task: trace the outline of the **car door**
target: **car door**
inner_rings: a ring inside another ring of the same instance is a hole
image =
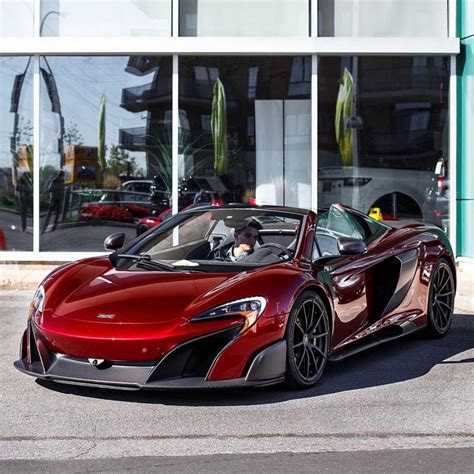
[[[376,227],[371,228],[369,222],[357,214],[340,205],[332,205],[329,210],[318,214],[318,219],[315,235],[315,248],[313,258],[316,267],[315,271],[321,273],[321,262],[323,266],[323,272],[332,291],[335,311],[334,331],[332,343],[334,347],[343,343],[362,330],[371,319],[373,308],[373,296],[372,291],[374,274],[373,269],[389,255],[372,244],[382,232]],[[368,249],[364,253],[356,255],[339,255],[338,242],[339,237],[347,237],[364,241]]]

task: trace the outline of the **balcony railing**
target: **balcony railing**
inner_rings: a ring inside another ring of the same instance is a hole
[[[145,127],[135,127],[137,128],[119,129],[119,146],[126,149],[131,150],[137,150],[146,148],[147,144],[146,129]]]
[[[161,58],[160,57],[145,55],[139,56],[130,56],[127,66],[125,70],[129,73],[138,76],[142,76],[148,74],[157,69],[158,69]]]
[[[127,88],[122,90],[121,107],[131,111],[139,111],[148,109],[152,106],[169,99],[171,95],[171,80],[162,80],[157,83],[153,83]]]
[[[164,125],[161,125],[151,130],[144,127],[138,127],[123,129],[119,129],[119,146],[128,150],[143,151],[155,149],[161,146],[163,146],[171,148],[171,128]]]

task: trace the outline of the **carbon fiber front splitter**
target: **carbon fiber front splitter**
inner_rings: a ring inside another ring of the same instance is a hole
[[[24,373],[35,377],[44,380],[75,385],[90,386],[128,390],[165,390],[208,389],[243,388],[248,387],[266,386],[280,383],[285,380],[283,376],[260,380],[252,380],[247,377],[233,379],[214,381],[209,381],[204,378],[198,377],[188,377],[143,383],[136,381],[138,375],[143,375],[139,368],[126,365],[125,369],[129,376],[127,381],[121,377],[111,378],[109,373],[107,377],[102,377],[101,374],[95,374],[89,378],[81,378],[68,375],[63,375],[52,372],[44,373],[35,372],[34,370],[28,370],[23,360],[14,361],[14,367]],[[133,374],[134,369],[138,369],[137,373]],[[120,372],[115,369],[115,373]],[[61,364],[65,368],[65,364]],[[117,369],[117,365],[113,368]]]
[[[284,381],[284,377],[262,380],[249,380],[245,377],[234,379],[215,381],[208,381],[203,378],[193,377],[165,380],[143,384],[126,381],[116,381],[96,379],[81,379],[72,377],[48,374],[42,374],[27,370],[22,360],[20,360],[14,362],[15,368],[24,373],[35,377],[39,379],[49,381],[67,384],[103,388],[129,390],[198,390],[245,388],[272,385],[280,383]]]

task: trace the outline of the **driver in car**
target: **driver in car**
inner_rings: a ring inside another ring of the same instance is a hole
[[[226,254],[224,260],[232,262],[239,262],[244,261],[254,252],[254,248],[258,237],[258,232],[261,228],[260,224],[251,220],[244,226],[235,230],[234,233],[234,244]]]

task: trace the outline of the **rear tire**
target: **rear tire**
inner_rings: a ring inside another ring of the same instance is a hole
[[[307,389],[313,387],[321,377],[326,365],[331,336],[329,317],[326,307],[321,298],[314,291],[304,291],[297,299],[290,313],[286,331],[287,353],[286,385],[292,389]]]
[[[426,332],[431,337],[439,338],[446,335],[451,325],[454,307],[455,286],[453,273],[446,259],[442,258],[435,265],[431,279],[428,300],[428,318]]]

